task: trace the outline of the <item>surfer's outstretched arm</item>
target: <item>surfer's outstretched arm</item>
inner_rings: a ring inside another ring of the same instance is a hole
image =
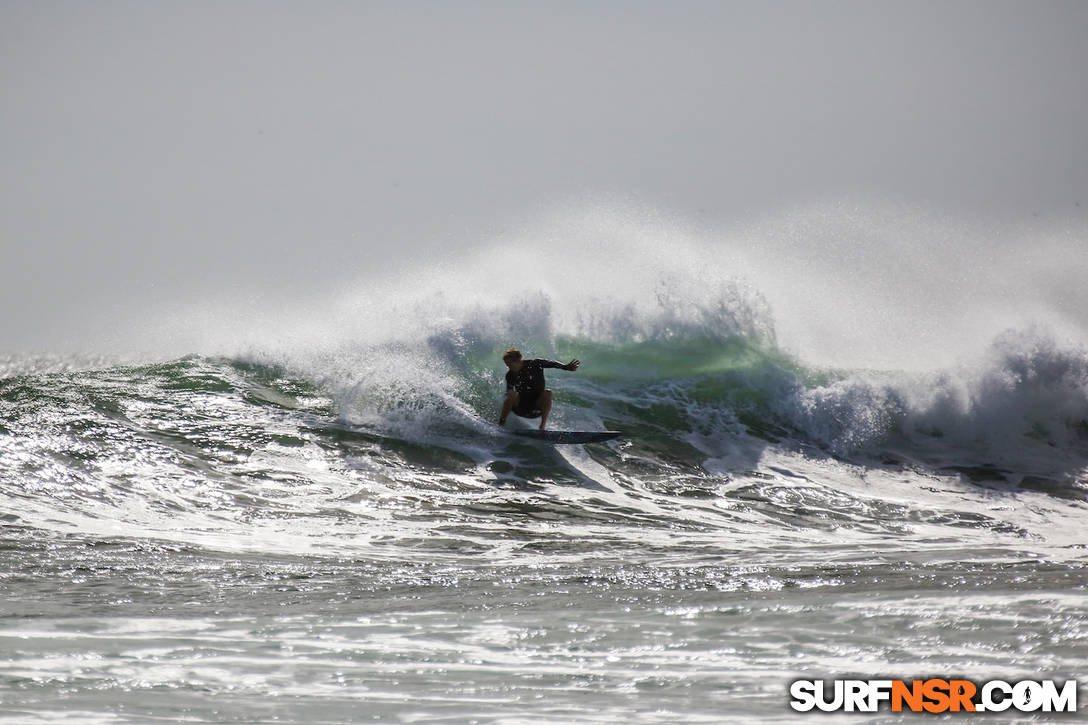
[[[504,425],[509,414],[517,404],[520,395],[515,391],[509,391],[505,397],[498,422],[500,426]]]
[[[551,360],[539,360],[540,366],[544,368],[555,368],[574,372],[580,364],[580,360],[576,359],[572,359],[571,361],[565,364]]]

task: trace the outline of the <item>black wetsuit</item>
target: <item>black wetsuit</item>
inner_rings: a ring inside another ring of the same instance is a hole
[[[524,360],[521,367],[518,371],[510,370],[506,373],[507,392],[515,390],[519,393],[518,403],[513,412],[521,417],[531,418],[538,417],[542,412],[537,406],[537,399],[544,390],[546,385],[543,370],[547,368],[562,368],[565,364],[554,361],[541,359]]]

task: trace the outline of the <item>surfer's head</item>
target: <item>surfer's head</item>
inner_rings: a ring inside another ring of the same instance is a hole
[[[502,359],[510,369],[517,369],[520,365],[522,361],[522,356],[519,350],[515,348],[509,349],[503,354]]]

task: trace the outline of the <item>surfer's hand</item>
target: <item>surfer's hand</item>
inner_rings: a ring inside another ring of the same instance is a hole
[[[567,364],[562,368],[568,371],[576,371],[580,364],[580,360],[574,359]]]

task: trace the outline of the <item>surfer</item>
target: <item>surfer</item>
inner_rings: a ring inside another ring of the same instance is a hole
[[[506,375],[507,392],[499,418],[499,425],[504,425],[510,411],[523,418],[541,418],[539,430],[545,429],[552,402],[552,391],[545,388],[546,384],[543,371],[546,368],[555,368],[574,372],[581,363],[576,358],[566,364],[544,359],[534,359],[524,360],[519,350],[512,348],[505,352],[501,358],[508,368]]]

